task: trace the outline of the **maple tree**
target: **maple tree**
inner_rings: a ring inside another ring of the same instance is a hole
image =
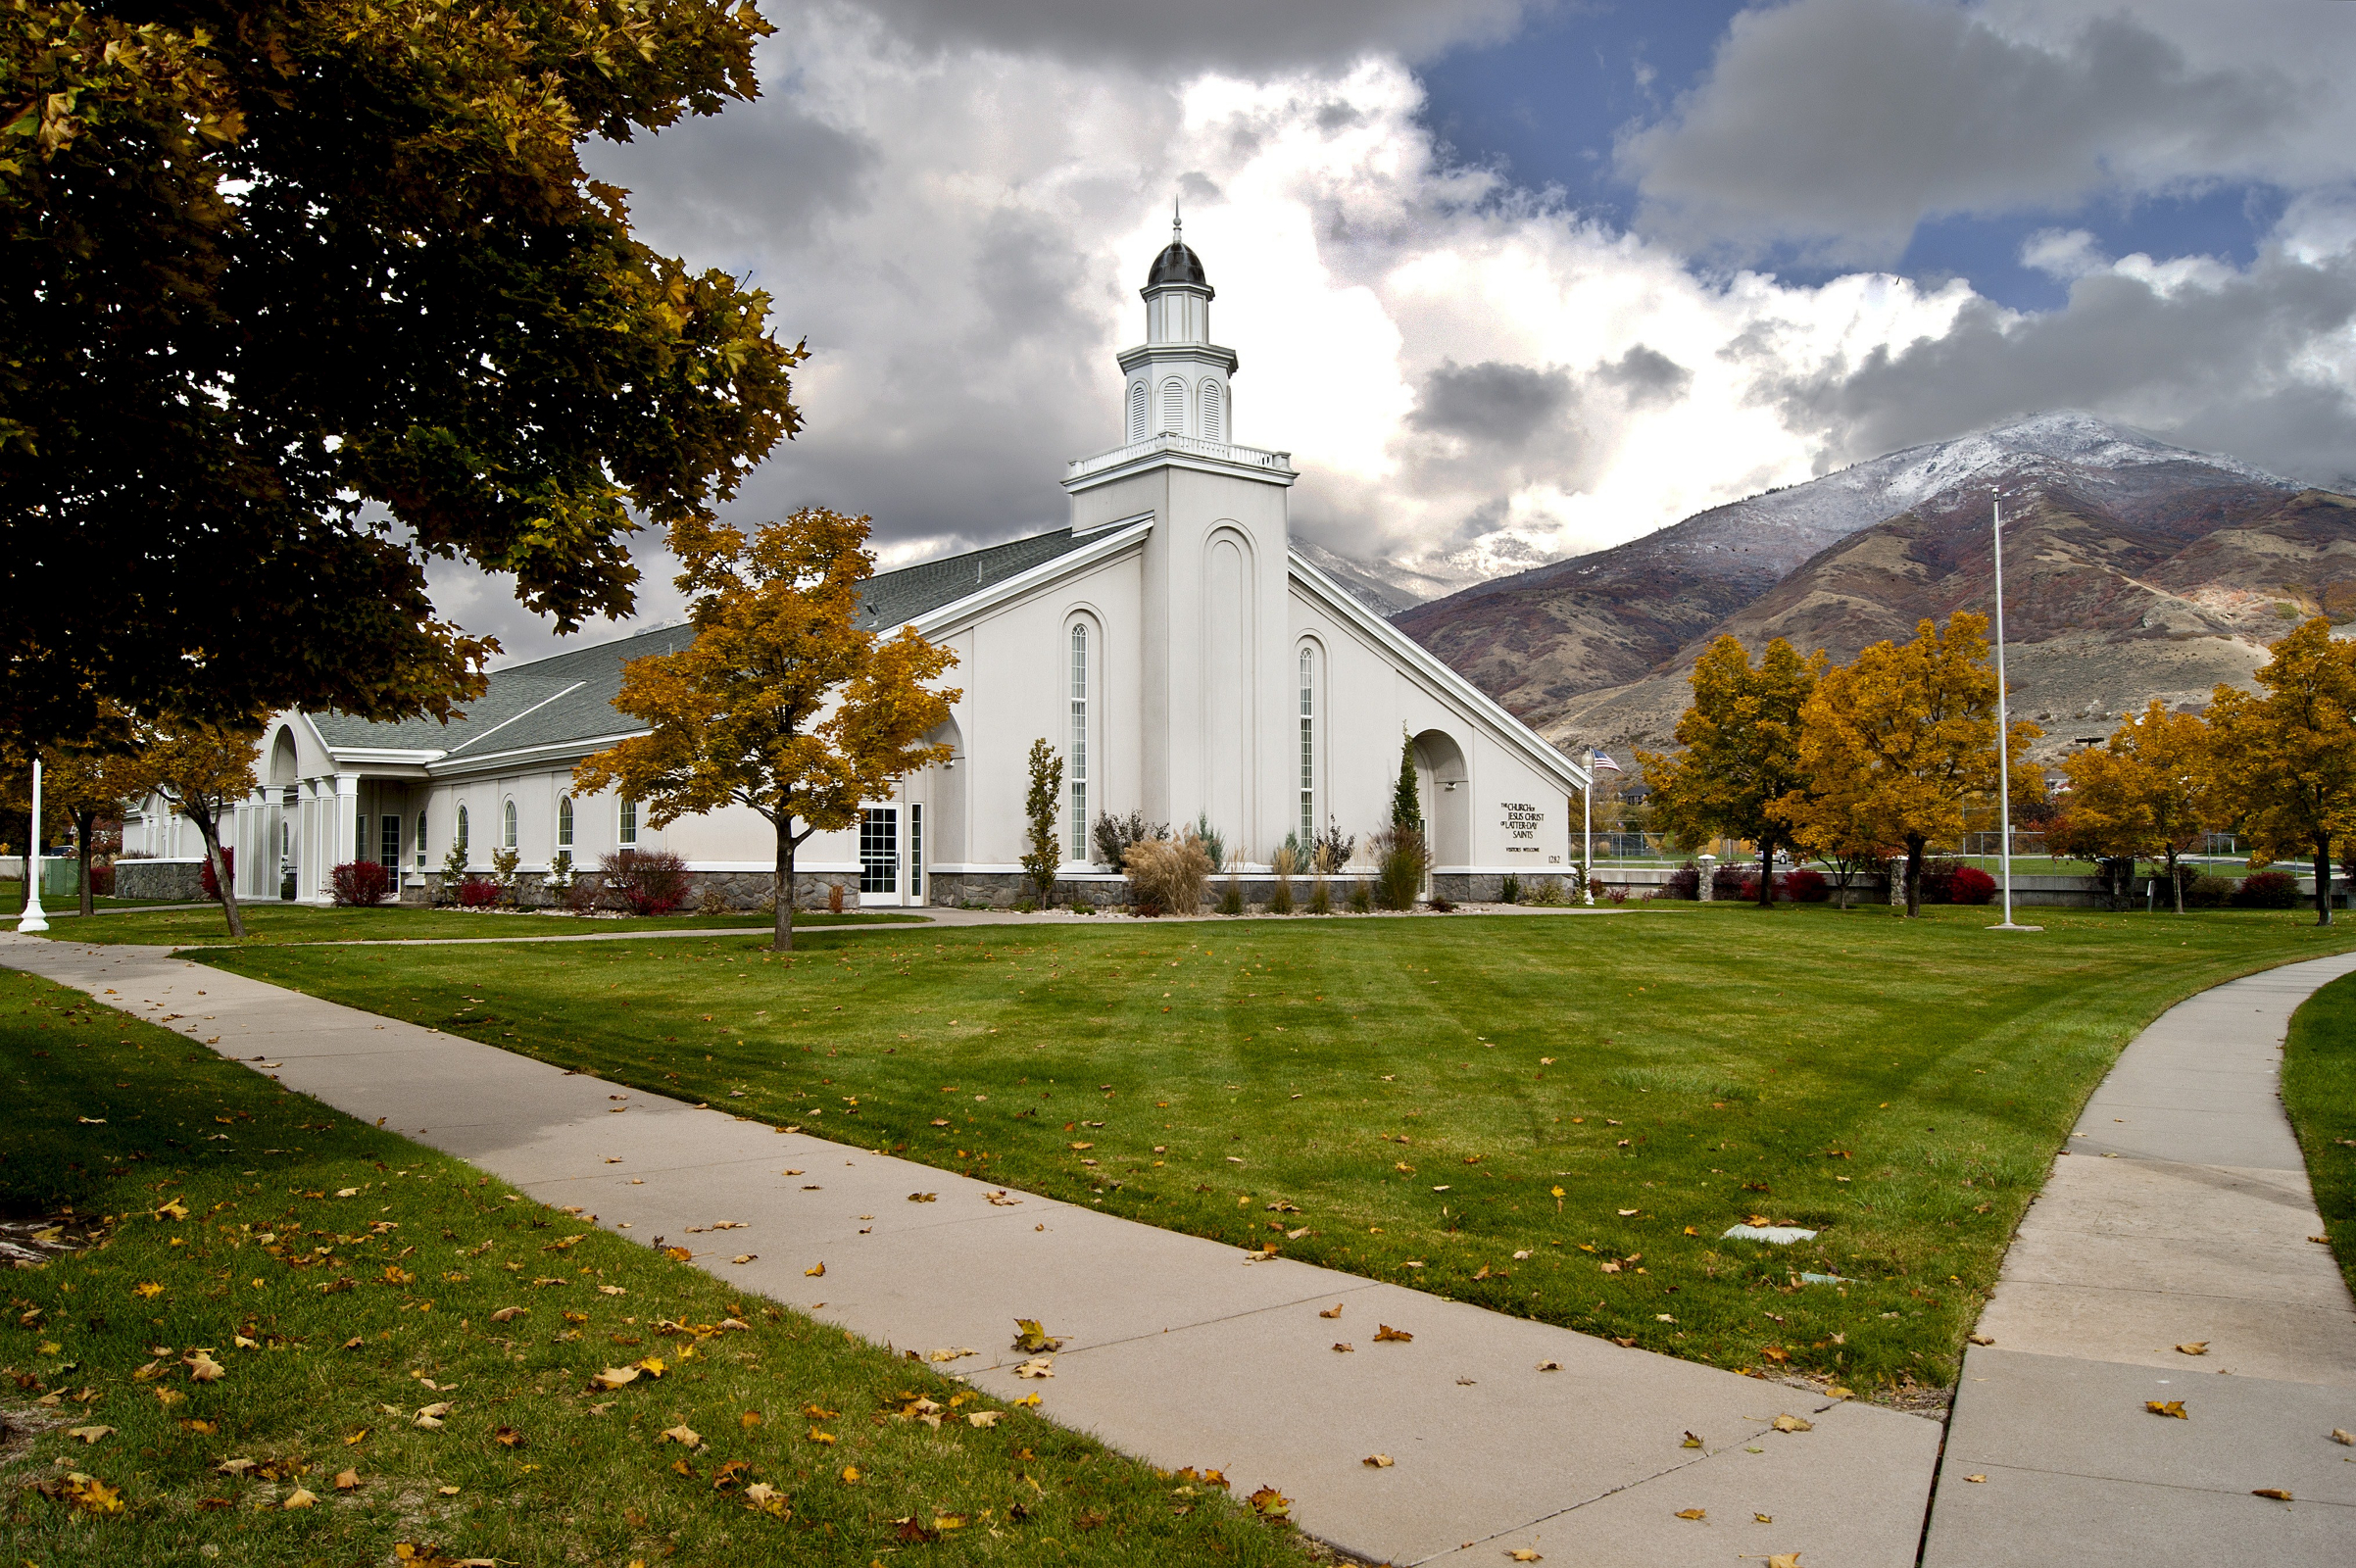
[[[1904,846],[1905,907],[1910,918],[1919,915],[1922,865],[1929,842],[1955,838],[1968,826],[1972,807],[1992,801],[1998,782],[1996,677],[1988,662],[1986,616],[1957,612],[1942,632],[1927,617],[1910,643],[1880,642],[1863,649],[1851,664],[1825,669],[1801,710],[1800,771],[1804,782],[1776,803],[1775,811],[1804,843],[1858,841]],[[2007,739],[2016,796],[2042,795],[2039,778],[2022,763],[2027,744],[2042,733],[2037,725],[2016,720]]]
[[[1719,835],[1754,843],[1759,858],[1758,902],[1765,907],[1774,901],[1774,852],[1794,842],[1792,826],[1771,808],[1800,785],[1800,714],[1827,661],[1823,652],[1804,660],[1783,637],[1771,640],[1754,667],[1741,641],[1723,634],[1699,657],[1690,678],[1693,700],[1675,727],[1676,754],[1637,753],[1650,791],[1653,825],[1690,849]]]
[[[221,853],[221,833],[238,802],[259,787],[255,769],[261,726],[185,722],[148,726],[137,738],[138,761],[153,789],[198,829],[231,937],[241,938],[245,935],[230,869]]]
[[[435,714],[477,693],[492,644],[439,618],[425,588],[424,565],[453,558],[513,576],[519,602],[564,629],[633,607],[630,531],[706,515],[799,420],[786,374],[802,353],[769,335],[767,295],[656,253],[632,235],[623,192],[588,178],[577,150],[589,138],[622,140],[757,95],[752,49],[770,26],[742,0],[668,0],[649,6],[413,0],[10,0],[0,39],[0,587],[14,611],[0,639],[0,727],[47,739],[88,732],[97,698],[214,723],[295,704],[377,718]]]
[[[2220,792],[2256,845],[2255,864],[2302,853],[2313,856],[2317,922],[2330,925],[2333,843],[2356,835],[2356,645],[2333,638],[2330,620],[2317,616],[2271,646],[2271,661],[2255,672],[2258,693],[2218,685],[2206,717],[2214,737]]]
[[[2071,784],[2066,823],[2058,824],[2047,840],[2057,852],[2131,863],[2137,858],[2165,861],[2177,911],[2183,913],[2183,886],[2177,871],[2178,858],[2217,822],[2212,731],[2198,714],[2175,713],[2155,698],[2144,712],[2121,724],[2103,748],[2080,750],[2063,763]]]
[[[696,637],[687,648],[626,663],[614,707],[651,727],[575,765],[574,785],[586,794],[613,788],[645,804],[652,827],[731,805],[747,806],[771,822],[775,836],[774,950],[791,951],[796,851],[810,834],[852,826],[866,801],[888,796],[904,775],[952,756],[951,746],[922,740],[947,720],[961,692],[929,687],[957,659],[907,628],[888,640],[859,624],[864,589],[875,564],[865,545],[869,520],[811,507],[750,533],[697,518],[674,525],[669,534]]]

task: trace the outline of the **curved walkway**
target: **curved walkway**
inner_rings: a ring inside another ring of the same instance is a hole
[[[2356,1430],[2356,1306],[2326,1246],[2303,1160],[2278,1095],[2282,1048],[2291,1012],[2324,983],[2356,970],[2356,954],[2282,966],[2216,988],[2173,1007],[2133,1042],[2085,1109],[2065,1154],[2024,1219],[1962,1368],[1926,1544],[1924,1568],[2102,1568],[2162,1562],[2345,1565],[2356,1560],[2356,1449],[2332,1442],[2332,1429]],[[2146,1401],[2182,1401],[2186,1419],[2153,1414]],[[2254,1494],[2286,1491],[2289,1503]]]
[[[1236,1249],[635,1091],[475,1043],[197,964],[161,949],[44,941],[0,935],[0,963],[40,974],[267,1069],[287,1087],[472,1162],[539,1199],[649,1243],[664,1236],[695,1249],[698,1267],[867,1338],[918,1351],[969,1349],[941,1368],[1011,1397],[1037,1393],[1043,1412],[1160,1466],[1219,1467],[1243,1490],[1275,1485],[1303,1529],[1371,1563],[1494,1563],[1526,1549],[1558,1563],[1678,1565],[1799,1553],[1808,1568],[1914,1568],[1939,1436],[1935,1421],[1678,1360],[1404,1288]],[[1016,1381],[1013,1318],[1036,1318],[1063,1337],[1050,1381]],[[1804,1433],[1773,1430],[1786,1412],[1813,1423]],[[713,1239],[698,1234],[721,1217],[745,1223]],[[1381,1323],[1413,1338],[1376,1344]]]

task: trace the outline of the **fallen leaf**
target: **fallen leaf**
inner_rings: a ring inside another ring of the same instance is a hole
[[[1395,1462],[1391,1456],[1378,1452],[1367,1456],[1361,1461],[1364,1466],[1375,1468],[1392,1468]]]
[[[414,1422],[416,1426],[429,1430],[439,1429],[444,1423],[444,1418],[452,1411],[453,1405],[446,1401],[430,1404],[417,1410]]]
[[[94,1445],[102,1439],[116,1432],[116,1427],[104,1425],[87,1425],[71,1428],[68,1433],[68,1437],[81,1441],[87,1446]]]
[[[1342,1315],[1345,1303],[1336,1303],[1332,1308],[1319,1311],[1318,1316],[1325,1319],[1335,1319]]]
[[[2253,1489],[2251,1494],[2263,1497],[2288,1502],[2293,1500],[2293,1495],[2289,1491],[2282,1489],[2264,1488],[2262,1489]]]
[[[1354,1346],[1347,1342],[1335,1342],[1332,1346],[1332,1349],[1336,1352],[1347,1353],[1354,1353]]]
[[[1617,1210],[1617,1214],[1621,1217],[1630,1217],[1635,1216],[1641,1212],[1636,1208],[1623,1208]]]
[[[930,1202],[937,1201],[938,1193],[917,1193],[908,1195],[908,1200],[911,1202]]]
[[[806,1277],[822,1277],[825,1273],[826,1265],[821,1261],[805,1271]]]
[[[226,1368],[213,1358],[209,1349],[195,1349],[182,1359],[182,1364],[188,1367],[191,1380],[208,1383],[219,1381],[226,1376]]]
[[[746,1253],[736,1255],[731,1259],[732,1263],[741,1265],[756,1260],[757,1254]],[[818,1267],[822,1272],[823,1264]]]
[[[509,1306],[497,1310],[490,1314],[490,1320],[499,1323],[506,1323],[527,1313],[531,1309],[521,1306]]]
[[[1386,1324],[1378,1324],[1378,1330],[1373,1339],[1378,1343],[1387,1342],[1407,1343],[1413,1340],[1412,1332],[1398,1329]]]
[[[1988,1479],[1985,1473],[1968,1475],[1964,1478],[1968,1483],[1977,1484],[1985,1484]]]
[[[676,1443],[692,1450],[702,1446],[703,1440],[693,1429],[682,1423],[661,1432],[657,1441]]]
[[[1509,1560],[1520,1562],[1535,1562],[1543,1560],[1541,1553],[1532,1548],[1510,1548],[1506,1553]]]
[[[1034,1354],[1058,1349],[1065,1339],[1047,1334],[1039,1320],[1016,1318],[1018,1332],[1011,1348]]]
[[[1768,1568],[1802,1568],[1799,1562],[1800,1552],[1771,1554],[1768,1560]]]
[[[1682,1519],[1698,1521],[1706,1517],[1706,1509],[1700,1508],[1690,1508],[1677,1511],[1673,1516]]]
[[[2356,1434],[2344,1429],[2334,1428],[2330,1435],[2332,1441],[2344,1446],[2356,1446]]]
[[[2201,1355],[2207,1353],[2210,1342],[2192,1342],[2175,1345],[2176,1350],[2186,1355]]]
[[[1777,1415],[1771,1424],[1775,1431],[1787,1433],[1794,1433],[1812,1431],[1813,1423],[1800,1417],[1786,1413]]]
[[[284,1499],[280,1506],[285,1511],[315,1506],[319,1498],[307,1489],[299,1488]]]
[[[242,1477],[246,1472],[255,1468],[255,1462],[249,1458],[236,1457],[222,1460],[215,1467],[218,1472],[235,1477]]]
[[[2145,1405],[2146,1410],[2156,1415],[2188,1420],[2188,1415],[2182,1400],[2146,1400]]]
[[[334,1488],[339,1491],[351,1491],[359,1486],[360,1480],[356,1469],[348,1468],[337,1473],[333,1482]]]
[[[1772,1515],[1754,1511],[1754,1522],[1771,1525],[1774,1521]]]
[[[640,1368],[633,1366],[609,1367],[594,1375],[591,1380],[593,1388],[601,1390],[618,1389],[637,1379],[640,1375]]]
[[[1561,1370],[1560,1362],[1549,1359],[1536,1364],[1536,1370],[1543,1372],[1553,1372]]]
[[[969,1426],[986,1430],[993,1427],[1003,1418],[1004,1412],[996,1410],[969,1412],[966,1417]]]
[[[439,1495],[452,1496],[460,1494],[461,1488],[455,1485],[447,1485],[437,1489]]]
[[[1028,1379],[1046,1379],[1054,1377],[1051,1357],[1041,1356],[1021,1363],[1014,1370],[1015,1377]]]
[[[1978,1346],[1992,1346],[1994,1342],[1992,1337],[1980,1333],[1975,1332],[1966,1336],[1969,1343]]]
[[[1275,1488],[1263,1486],[1250,1494],[1247,1500],[1255,1512],[1262,1518],[1277,1519],[1288,1517],[1292,1499],[1284,1497]]]
[[[845,1466],[841,1472],[841,1479],[848,1484],[857,1484],[860,1478],[860,1473],[856,1466]]]
[[[494,1434],[494,1441],[503,1446],[513,1449],[525,1446],[527,1442],[525,1436],[512,1427],[503,1426],[498,1428]]]
[[[1704,1447],[1704,1439],[1690,1430],[1685,1432],[1681,1446],[1685,1448],[1699,1449]]]

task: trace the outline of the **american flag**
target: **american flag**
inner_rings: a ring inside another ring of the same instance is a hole
[[[1593,753],[1592,763],[1594,770],[1625,771],[1607,753]]]

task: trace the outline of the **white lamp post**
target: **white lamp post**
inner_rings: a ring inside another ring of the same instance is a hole
[[[2042,927],[2018,925],[2014,921],[2009,821],[2009,740],[2008,698],[2005,675],[2002,570],[2001,560],[2001,493],[1992,498],[1993,519],[1991,526],[1994,567],[1996,672],[1998,677],[2000,858],[2003,892],[2003,921],[1988,929],[2013,931],[2039,931]]]
[[[39,933],[50,929],[40,902],[40,855],[41,764],[37,758],[32,761],[29,836],[25,863],[26,882],[25,904],[17,929],[22,933]]]

